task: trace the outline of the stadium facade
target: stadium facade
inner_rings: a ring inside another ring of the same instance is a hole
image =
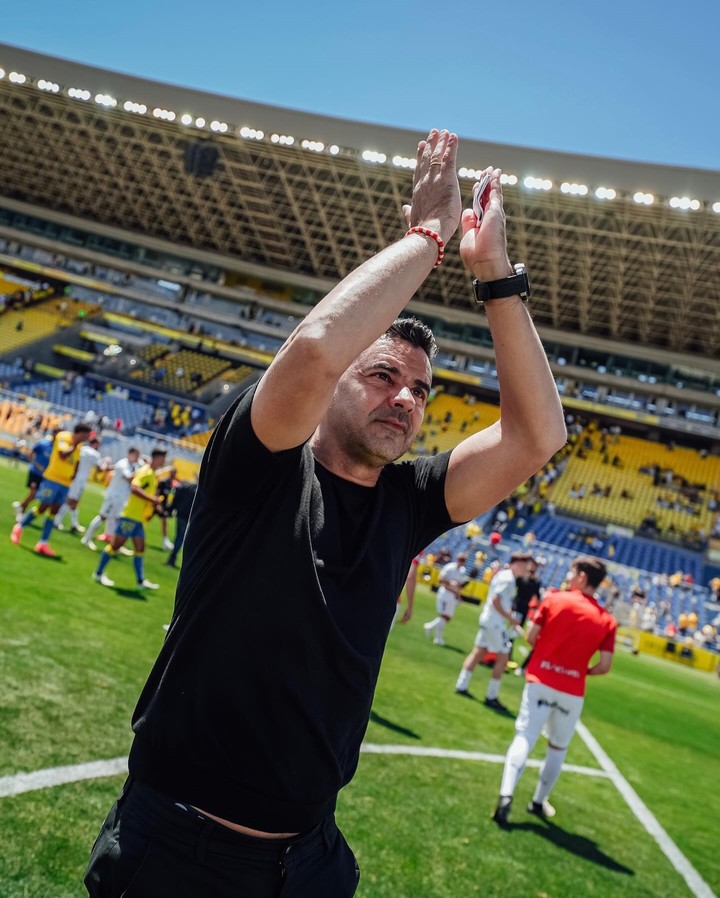
[[[249,283],[260,284],[259,305],[295,317],[341,277],[403,232],[402,204],[410,194],[416,133],[272,107],[153,82],[0,44],[0,236],[44,249],[71,252],[92,262],[111,257],[116,267],[162,275],[175,259],[174,280],[209,289],[218,297],[237,300]],[[469,195],[475,172],[489,162],[503,168],[512,258],[527,262],[533,282],[532,311],[557,376],[576,385],[574,399],[650,426],[667,424],[708,437],[720,436],[720,180],[715,172],[589,157],[463,139],[458,170]],[[492,362],[491,344],[457,253],[450,250],[444,265],[422,286],[410,308],[430,320],[437,329],[450,376],[470,386],[485,386],[483,377],[468,372],[469,359]]]

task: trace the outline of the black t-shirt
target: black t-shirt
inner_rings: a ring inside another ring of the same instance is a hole
[[[540,581],[533,577],[529,578],[518,577],[516,580],[517,589],[516,596],[513,602],[513,610],[523,616],[523,620],[527,615],[529,608],[529,604],[534,595],[539,597],[539,593],[541,586]]]
[[[266,831],[304,831],[332,812],[339,789],[350,780],[356,768],[387,635],[412,557],[452,525],[443,498],[449,454],[385,467],[373,489],[338,478],[315,461],[308,444],[280,453],[270,453],[258,440],[249,421],[253,387],[239,398],[218,426],[206,450],[184,549],[185,553],[171,629],[136,707],[132,725],[136,735],[130,758],[130,774],[175,798],[240,824]]]

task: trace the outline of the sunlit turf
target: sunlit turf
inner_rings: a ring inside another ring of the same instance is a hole
[[[524,813],[538,773],[529,768],[518,789],[511,831],[501,831],[489,820],[499,784],[500,766],[486,762],[365,754],[355,779],[340,797],[337,816],[362,866],[360,898],[455,898],[459,895],[507,896],[688,896],[689,890],[609,781],[565,772],[552,798],[559,814],[550,825]],[[0,461],[0,775],[121,756],[129,750],[131,711],[164,636],[162,625],[170,619],[176,572],[163,566],[159,522],[150,522],[146,575],[162,585],[156,593],[137,593],[130,558],[113,561],[108,572],[118,586],[108,590],[90,580],[98,558],[67,532],[52,536],[60,561],[37,558],[31,551],[39,531],[29,528],[19,549],[7,539],[14,519],[10,502],[24,494],[25,471]],[[656,659],[619,654],[612,675],[591,681],[583,720],[653,813],[715,892],[720,890],[713,794],[720,736],[718,679]],[[474,636],[478,609],[463,605],[446,631],[445,649],[425,641],[421,624],[433,614],[434,597],[421,587],[413,620],[392,631],[366,740],[371,743],[445,748],[503,754],[512,736],[513,719],[487,710],[481,702],[489,671],[479,668],[470,688],[480,699],[472,702],[454,695],[455,676]],[[76,783],[0,799],[0,897],[59,898],[83,895],[82,872],[94,836],[123,779],[119,777]],[[504,678],[501,697],[513,710],[518,708],[523,682],[510,674]],[[568,753],[568,763],[594,767],[598,764],[578,737]],[[91,488],[80,507],[85,525],[99,505],[102,493]]]

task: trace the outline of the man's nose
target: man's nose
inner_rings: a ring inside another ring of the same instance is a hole
[[[415,400],[411,390],[408,386],[403,386],[396,394],[393,400],[393,405],[396,407],[401,407],[407,410],[414,408]]]

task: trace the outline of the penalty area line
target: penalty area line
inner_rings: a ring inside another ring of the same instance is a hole
[[[9,797],[29,792],[71,783],[123,774],[127,774],[127,756],[112,759],[41,769],[36,771],[0,777],[0,798]],[[503,755],[439,748],[402,745],[386,745],[363,743],[361,753],[410,756],[483,762],[503,765],[505,759]],[[562,769],[566,772],[595,777],[608,778],[609,774],[602,769],[571,765],[564,765]],[[542,762],[531,758],[526,766],[539,768]]]
[[[576,731],[620,793],[640,823],[656,842],[678,873],[682,876],[695,898],[717,898],[712,890],[674,842],[598,742],[582,722],[578,722]]]
[[[0,798],[13,796],[28,792],[86,780],[111,776],[123,773],[127,774],[127,756],[118,758],[65,766],[41,769],[36,771],[0,777]]]
[[[368,743],[362,743],[361,752],[371,754],[411,755],[412,756],[477,761],[496,764],[504,764],[506,756],[479,752],[428,747],[401,745],[383,745]],[[564,764],[562,771],[603,778],[608,778],[608,774],[603,769]],[[526,762],[526,767],[540,768],[543,762],[540,760],[530,759]]]

